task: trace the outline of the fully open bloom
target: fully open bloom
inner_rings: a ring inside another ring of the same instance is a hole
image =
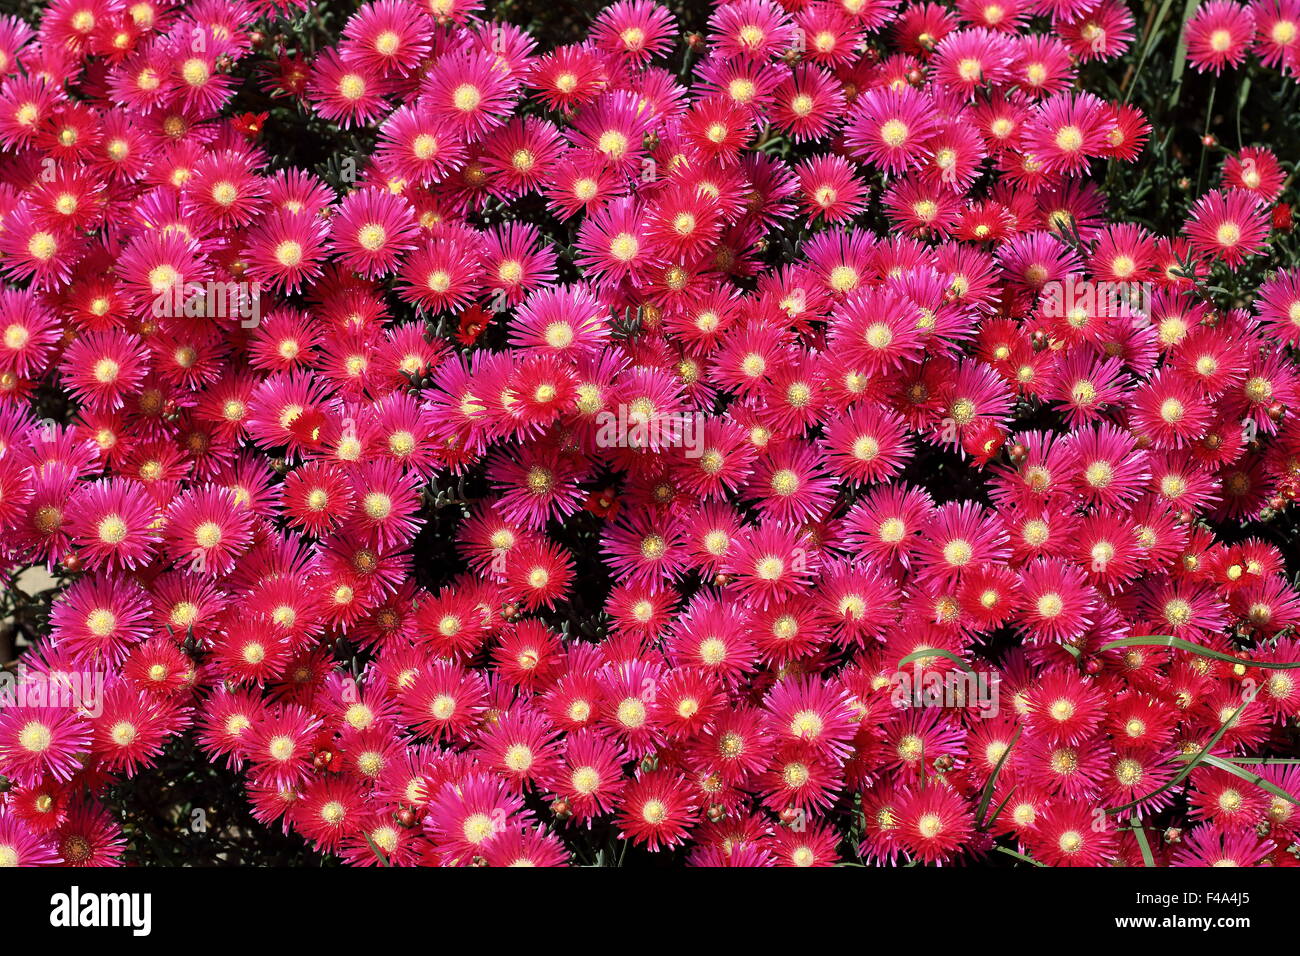
[[[186,851],[222,860],[278,824],[302,853],[358,865],[558,865],[619,859],[693,865],[974,864],[1129,865],[1183,865],[1293,863],[1300,773],[1280,763],[1300,705],[1300,607],[1286,524],[1300,495],[1300,276],[1291,231],[1287,103],[1268,87],[1300,73],[1296,0],[1209,0],[1182,26],[1159,16],[1143,32],[1120,0],[725,1],[677,14],[653,0],[618,0],[562,45],[485,13],[477,0],[364,0],[334,18],[300,17],[301,0],[54,0],[36,25],[0,17],[0,548],[22,653],[0,703],[0,864],[105,865],[149,856],[134,794],[179,767],[176,791],[229,772],[249,810],[186,837]],[[1179,102],[1164,102],[1179,34],[1190,64],[1240,93],[1226,125],[1199,101],[1213,78],[1182,77]],[[55,586],[30,594],[23,570],[41,566]]]

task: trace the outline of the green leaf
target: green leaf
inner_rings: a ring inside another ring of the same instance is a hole
[[[1202,763],[1221,769],[1254,784],[1262,789],[1295,805],[1300,806],[1300,799],[1280,787],[1245,769],[1227,760],[1212,755],[1208,755],[1203,758]]]
[[[1012,750],[1020,736],[1022,728],[1018,725],[1010,742],[997,762],[991,775],[983,790],[975,817],[977,829],[984,830],[986,826],[984,817],[993,794],[997,778]],[[989,819],[988,824],[993,822]]]
[[[1185,27],[1200,6],[1201,0],[1187,0],[1184,9],[1177,47],[1174,56],[1171,78],[1172,88],[1168,102],[1171,107],[1177,104],[1181,93],[1182,77],[1186,66],[1187,54],[1187,48]]]
[[[1131,826],[1136,837],[1145,867],[1152,867],[1155,865],[1149,842],[1144,828],[1135,812],[1130,817]]]
[[[1178,785],[1199,765],[1206,759],[1209,753],[1218,743],[1244,710],[1254,699],[1254,694],[1250,694],[1219,728],[1198,754],[1189,760],[1186,764],[1173,778],[1157,789],[1133,801],[1107,810],[1107,814],[1115,814],[1130,810],[1153,797]]]
[[[1125,638],[1110,642],[1101,647],[1100,651],[1110,650],[1132,646],[1156,646],[1176,648],[1199,656],[1221,660],[1235,664],[1281,670],[1300,668],[1300,662],[1270,662],[1238,657],[1211,649],[1174,636],[1154,635]]]
[[[975,674],[974,668],[958,655],[945,649],[935,648],[923,648],[910,653],[899,661],[897,666],[900,671],[907,665],[919,660],[935,657],[943,657],[953,662],[968,673]]]
[[[1016,791],[1017,787],[1013,785],[1004,799],[994,810],[992,815],[986,825],[991,829],[994,824]]]
[[[1161,28],[1174,0],[1164,0],[1152,24],[1134,71],[1127,84],[1124,100],[1127,103],[1137,85],[1138,80],[1149,55],[1158,41]]]
[[[367,843],[379,862],[382,867],[391,867],[392,863],[383,853],[376,844],[368,832],[364,834]]]
[[[1038,867],[1043,867],[1046,865],[1029,856],[1010,849],[1010,848],[1002,846],[996,846],[997,851],[1005,854]]]

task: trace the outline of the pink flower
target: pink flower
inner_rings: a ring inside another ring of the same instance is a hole
[[[1242,6],[1230,0],[1207,0],[1187,23],[1184,31],[1188,60],[1198,72],[1211,71],[1217,75],[1227,66],[1237,67],[1243,61],[1255,35],[1255,20],[1251,8]]]

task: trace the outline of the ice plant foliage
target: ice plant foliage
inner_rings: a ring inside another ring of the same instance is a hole
[[[1300,604],[1277,546],[1222,530],[1286,508],[1300,486],[1300,272],[1276,271],[1238,308],[1219,308],[1206,283],[1267,258],[1286,172],[1268,148],[1241,149],[1173,235],[1158,235],[1109,211],[1100,173],[1138,158],[1154,135],[1140,108],[1079,88],[1079,64],[1120,58],[1134,42],[1134,17],[1120,0],[1035,0],[1006,4],[736,0],[715,5],[700,35],[652,0],[621,0],[598,13],[582,41],[552,48],[458,0],[365,2],[312,59],[266,56],[265,18],[305,8],[295,0],[52,0],[37,26],[0,19],[0,553],[13,569],[43,564],[63,582],[43,636],[0,691],[0,865],[112,865],[125,849],[108,788],[148,774],[182,735],[241,776],[253,816],[353,865],[562,865],[659,852],[693,865],[960,864],[1024,855],[1046,865],[1291,865],[1300,821],[1294,768],[1267,764],[1300,719]],[[1209,0],[1186,25],[1192,66],[1218,73],[1252,56],[1294,72],[1300,6]],[[237,66],[258,58],[257,83],[338,134],[368,133],[373,152],[342,158],[329,177],[278,160],[274,124],[235,109]]]

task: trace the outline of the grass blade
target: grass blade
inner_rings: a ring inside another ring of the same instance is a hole
[[[374,841],[368,831],[365,835],[366,842],[378,860],[380,866],[387,867],[393,867],[391,861],[387,858]]]
[[[945,649],[937,648],[922,648],[908,654],[899,661],[897,666],[900,671],[907,665],[919,660],[934,657],[943,657],[953,662],[968,673],[975,674],[974,668],[958,655]]]
[[[1136,837],[1145,867],[1151,867],[1155,865],[1153,856],[1145,830],[1136,813],[1133,813],[1130,818],[1131,825]]]
[[[1295,805],[1300,806],[1300,799],[1278,786],[1264,779],[1258,775],[1226,760],[1208,754],[1202,759],[1201,763],[1221,769],[1249,782],[1254,784],[1262,789]]]
[[[984,817],[993,794],[997,778],[1004,765],[1020,736],[1022,728],[1018,725],[1006,749],[1000,757],[988,781],[983,789],[975,817],[977,829],[985,830]]]
[[[1174,648],[1201,656],[1225,661],[1234,664],[1272,669],[1291,669],[1300,668],[1300,662],[1270,662],[1247,658],[1241,658],[1198,645],[1186,640],[1167,635],[1152,635],[1119,639],[1103,645],[1099,650],[1103,651],[1133,646],[1157,646]]]
[[[996,850],[1010,856],[1038,867],[1047,866],[1029,856],[1010,849],[1003,846],[997,846]]]
[[[1179,772],[1165,784],[1153,791],[1125,804],[1107,810],[1106,814],[1115,814],[1134,809],[1140,804],[1161,793],[1178,785],[1198,766],[1202,763],[1245,709],[1255,699],[1252,692],[1219,728],[1198,754],[1191,758]]]

